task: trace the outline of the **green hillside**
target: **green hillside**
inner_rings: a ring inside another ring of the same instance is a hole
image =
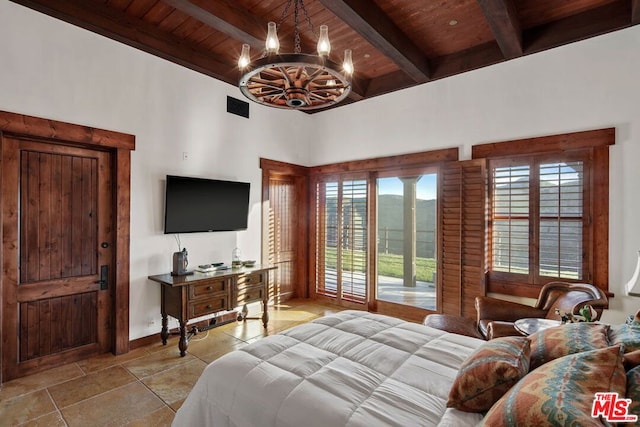
[[[403,197],[399,195],[380,195],[378,199],[378,233],[379,253],[402,254],[403,240],[402,232],[403,228]],[[419,200],[416,201],[416,243],[417,256],[423,258],[435,258],[435,246],[436,212],[437,200]]]

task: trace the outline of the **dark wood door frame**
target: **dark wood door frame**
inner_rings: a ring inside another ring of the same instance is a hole
[[[112,349],[113,354],[122,354],[129,351],[129,315],[130,219],[130,152],[135,149],[135,136],[127,134],[13,113],[0,111],[0,145],[5,135],[38,139],[53,144],[72,145],[107,150],[113,154],[112,174],[115,183],[113,201],[115,240],[115,264],[114,279],[115,285],[112,317],[114,326]],[[3,303],[2,298],[2,288],[4,284],[0,280],[0,320],[2,316]],[[3,351],[4,336],[0,328],[0,358]],[[6,263],[0,253],[0,264],[5,271]],[[4,231],[0,226],[0,239]],[[0,171],[2,168],[2,162],[0,158]]]
[[[269,182],[271,176],[290,176],[295,178],[297,197],[299,203],[298,210],[301,214],[298,230],[295,231],[297,241],[302,243],[298,244],[295,258],[296,266],[294,296],[300,298],[309,298],[308,267],[309,247],[307,243],[309,234],[308,214],[309,210],[308,201],[308,168],[306,167],[278,161],[260,158],[260,166],[262,174],[262,263],[266,265],[269,261],[268,229],[269,225]]]

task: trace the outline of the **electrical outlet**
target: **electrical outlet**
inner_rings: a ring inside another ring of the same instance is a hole
[[[150,319],[148,322],[148,326],[154,326],[156,324],[156,320],[154,319]]]
[[[187,153],[186,151],[182,153],[182,157],[183,161],[184,161],[188,160],[189,156],[188,151]]]

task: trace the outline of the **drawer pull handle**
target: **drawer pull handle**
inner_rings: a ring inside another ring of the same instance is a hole
[[[206,306],[207,309],[211,309],[212,307],[212,305],[210,304]]]
[[[208,290],[212,290],[212,288],[213,287],[209,286],[205,289]]]

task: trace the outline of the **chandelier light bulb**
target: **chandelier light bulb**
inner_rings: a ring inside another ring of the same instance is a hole
[[[247,44],[243,44],[241,54],[238,60],[238,67],[241,69],[245,69],[243,68],[247,67],[250,62],[250,46]]]
[[[346,49],[344,52],[343,71],[349,76],[353,75],[354,69],[352,58],[352,52],[350,49]]]
[[[322,25],[318,28],[320,28],[320,33],[317,45],[317,51],[320,56],[328,56],[330,52],[331,47],[328,35],[328,25]]]
[[[275,22],[272,21],[268,23],[268,31],[265,46],[266,44],[266,50],[267,54],[277,54],[280,46],[277,34],[276,26]]]

